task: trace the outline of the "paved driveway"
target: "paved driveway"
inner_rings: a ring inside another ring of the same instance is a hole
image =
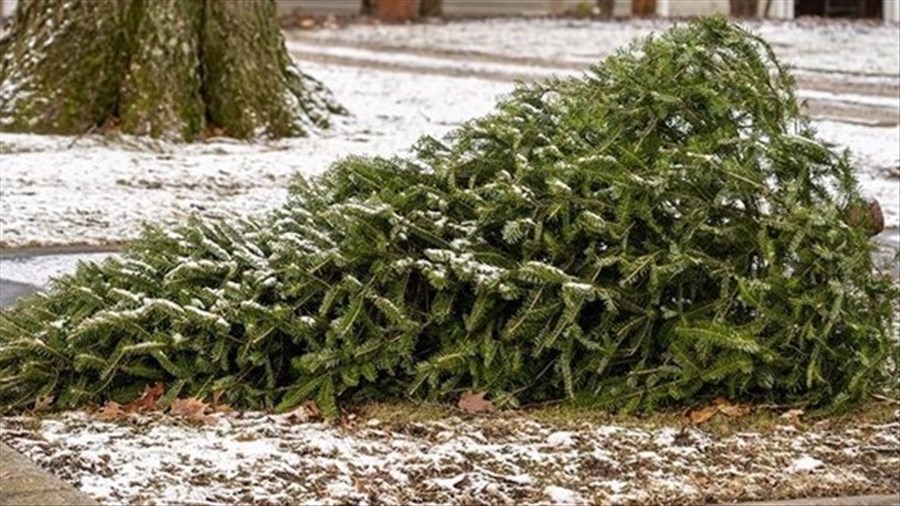
[[[35,292],[39,289],[32,285],[27,284],[0,278],[0,308],[4,308],[12,305],[15,300],[19,298]]]

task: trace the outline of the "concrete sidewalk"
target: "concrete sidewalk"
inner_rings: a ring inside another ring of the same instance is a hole
[[[28,459],[4,444],[0,442],[0,505],[7,506],[92,506],[98,504],[89,497],[63,481],[38,467]]]

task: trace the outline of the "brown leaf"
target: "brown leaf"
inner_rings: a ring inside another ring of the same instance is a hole
[[[321,412],[316,403],[310,400],[303,403],[302,405],[307,411],[311,419],[312,418],[318,418],[321,416]]]
[[[286,416],[287,421],[291,423],[304,423],[321,416],[320,410],[314,401],[307,401],[292,411],[287,413]]]
[[[196,398],[190,398],[186,399],[177,399],[172,402],[169,408],[169,414],[175,416],[183,417],[189,420],[205,422],[209,421],[206,412],[209,406],[206,402]]]
[[[217,413],[223,413],[227,414],[232,413],[236,410],[228,404],[212,404],[212,412]]]
[[[458,407],[463,411],[470,414],[485,413],[491,413],[495,411],[495,408],[492,401],[484,399],[486,392],[475,393],[470,391],[462,393],[458,402]]]
[[[780,415],[780,418],[787,420],[792,421],[798,420],[805,412],[800,409],[792,409],[787,411]]]
[[[718,410],[722,413],[730,417],[739,418],[744,416],[751,411],[750,410],[749,406],[737,404],[718,405]]]
[[[731,403],[725,397],[719,396],[712,401],[712,405],[717,406],[728,405]]]
[[[122,407],[128,412],[151,411],[157,409],[157,403],[163,395],[165,391],[165,387],[162,382],[158,382],[151,386],[145,386],[144,391],[140,397]]]
[[[219,390],[212,393],[212,399],[210,404],[213,412],[216,413],[225,413],[227,414],[232,413],[236,410],[228,404],[218,402],[225,390]]]
[[[713,405],[718,409],[718,411],[730,417],[741,417],[747,414],[750,410],[749,406],[745,406],[738,404],[733,404],[724,397],[718,397],[713,401]]]
[[[700,425],[708,421],[719,412],[719,406],[711,405],[700,409],[694,410],[689,413],[689,417],[693,425]]]
[[[128,415],[119,403],[112,401],[107,401],[97,412],[98,418],[108,421],[115,421],[123,419]]]
[[[49,394],[42,397],[37,398],[34,402],[32,412],[36,413],[46,411],[52,403],[55,397]]]

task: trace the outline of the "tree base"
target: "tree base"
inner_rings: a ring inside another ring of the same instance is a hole
[[[20,5],[9,37],[0,44],[0,126],[3,130],[78,135],[102,125],[116,124],[123,133],[193,140],[210,128],[237,138],[301,136],[328,125],[330,114],[344,112],[322,84],[299,70],[288,54],[276,21],[274,4],[268,0],[182,2],[174,0],[98,2],[91,0],[30,0]]]

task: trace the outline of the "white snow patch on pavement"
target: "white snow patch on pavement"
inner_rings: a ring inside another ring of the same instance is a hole
[[[321,41],[336,41],[424,49],[499,55],[512,58],[524,56],[549,60],[592,64],[639,37],[661,32],[674,25],[685,23],[678,20],[635,20],[606,22],[589,20],[557,19],[530,19],[512,18],[437,24],[387,25],[378,26],[354,25],[344,28],[292,33],[295,38],[309,38]],[[779,57],[792,66],[807,69],[897,76],[900,72],[900,55],[896,49],[900,44],[900,31],[890,24],[866,24],[843,20],[799,20],[794,22],[772,21],[747,21],[742,24],[769,42]]]
[[[410,68],[452,70],[462,72],[488,72],[513,77],[519,75],[528,75],[540,78],[563,77],[581,76],[582,71],[560,68],[548,68],[510,63],[471,61],[455,59],[449,60],[445,58],[424,56],[400,52],[393,52],[375,51],[362,48],[344,47],[332,47],[308,44],[301,41],[287,41],[287,48],[301,59],[303,54],[313,53],[327,56],[387,64],[401,65],[405,68]]]

